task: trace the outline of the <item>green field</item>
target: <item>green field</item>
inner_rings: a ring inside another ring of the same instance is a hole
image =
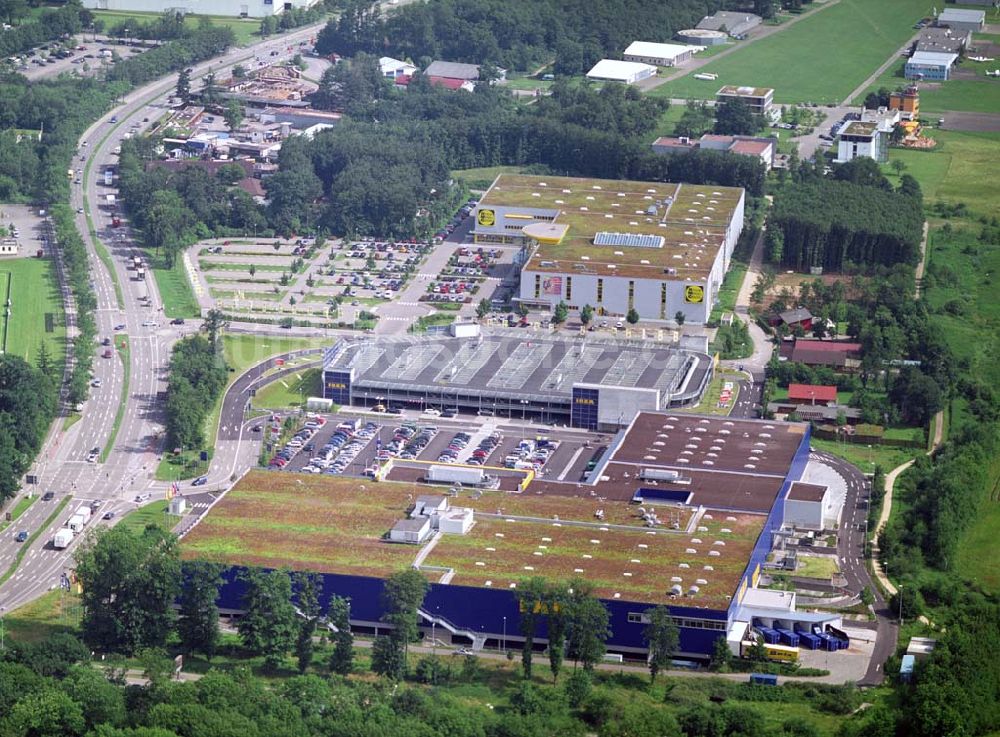
[[[203,16],[192,13],[185,16],[185,25],[195,29],[202,17],[207,17],[213,25],[228,27],[232,29],[240,46],[246,46],[261,39],[258,34],[260,26],[260,20],[251,18],[245,19],[221,16]],[[159,18],[159,13],[147,13],[131,11],[93,10],[94,17],[104,22],[106,30],[123,23],[144,24]]]
[[[771,87],[775,89],[775,103],[812,102],[820,104],[840,102],[845,98],[915,33],[911,26],[921,15],[929,14],[932,5],[925,0],[840,0],[836,5],[817,11],[813,15],[766,38],[749,43],[745,47],[699,69],[698,73],[708,72],[720,74],[717,81],[695,80],[692,74],[656,88],[652,94],[678,98],[712,99],[718,87],[727,84]]]
[[[11,300],[11,312],[9,320],[0,310],[0,330],[7,341],[5,353],[21,357],[31,363],[35,363],[41,343],[45,342],[54,365],[62,365],[65,349],[65,321],[57,282],[49,259],[19,258],[7,261],[0,261],[0,301]],[[7,293],[9,278],[10,294]]]
[[[76,633],[80,622],[82,612],[79,596],[61,590],[49,592],[27,604],[5,614],[3,622],[6,637],[13,641],[27,643],[41,642],[58,633]]]
[[[963,202],[978,214],[995,215],[1000,201],[1000,180],[995,173],[1000,170],[1000,132],[962,132],[946,130],[933,130],[926,133],[940,144],[934,150],[926,151],[890,149],[890,161],[898,158],[907,165],[906,172],[918,179],[928,201],[944,200],[950,203]]]
[[[277,409],[296,408],[303,406],[305,400],[311,397],[321,396],[322,384],[320,368],[311,368],[275,381],[263,389],[258,391],[252,402],[255,408]]]
[[[151,268],[164,308],[164,314],[169,318],[179,317],[188,318],[200,316],[200,307],[195,297],[181,261],[178,259],[172,268],[167,269],[160,266]]]
[[[168,514],[167,510],[169,503],[166,499],[156,501],[127,514],[117,523],[134,532],[139,532],[149,525],[155,525],[169,531],[181,518],[176,515]]]

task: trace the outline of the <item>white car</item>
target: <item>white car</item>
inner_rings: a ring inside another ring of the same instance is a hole
[[[158,322],[148,320],[143,322],[142,323],[142,327],[150,327],[155,328],[159,326]]]
[[[438,409],[433,407],[429,407],[423,410],[423,415],[434,416],[436,417],[441,415],[441,411]]]
[[[102,383],[102,379],[98,378],[96,378],[91,381],[91,386],[97,388],[101,387]]]

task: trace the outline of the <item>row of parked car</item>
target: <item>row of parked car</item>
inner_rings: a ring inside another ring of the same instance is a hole
[[[386,460],[390,457],[398,457],[402,459],[411,460],[416,459],[438,432],[438,428],[432,425],[420,426],[410,423],[406,423],[395,430],[393,438],[379,453],[379,460]]]
[[[503,439],[502,433],[495,432],[483,439],[472,453],[470,458],[465,463],[472,465],[485,465],[489,457]]]
[[[303,472],[336,474],[341,473],[353,462],[365,447],[370,439],[378,432],[379,426],[373,422],[367,422],[362,428],[360,420],[348,420],[340,423],[329,439],[303,469]]]
[[[504,467],[524,470],[531,469],[536,472],[540,471],[557,447],[558,443],[545,437],[541,437],[534,439],[523,439],[514,450],[504,458]]]
[[[283,448],[276,453],[269,461],[269,468],[283,469],[304,447],[309,447],[309,442],[318,429],[325,425],[326,419],[317,415],[310,417],[301,429],[297,431],[291,439],[287,441]],[[281,431],[277,416],[272,415],[270,432]]]
[[[454,435],[447,448],[442,451],[437,460],[443,463],[456,463],[458,455],[467,446],[471,439],[471,434],[464,432],[459,432]]]
[[[478,198],[472,197],[463,205],[459,209],[449,222],[442,229],[435,233],[435,239],[442,241],[446,239],[471,213],[478,202]]]

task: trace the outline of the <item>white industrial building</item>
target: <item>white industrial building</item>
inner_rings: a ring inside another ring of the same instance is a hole
[[[801,482],[795,482],[791,486],[785,502],[784,517],[785,524],[807,529],[820,530],[825,529],[825,523],[836,510],[831,510],[831,501],[828,486]]]
[[[690,60],[693,54],[702,48],[695,46],[638,41],[634,41],[624,52],[623,57],[625,61],[636,62],[666,67],[678,66]]]
[[[509,175],[501,174],[478,203],[473,234],[475,242],[523,245],[519,301],[530,305],[551,306],[563,302],[575,309],[589,304],[600,314],[624,316],[633,308],[643,320],[670,321],[680,312],[688,323],[701,324],[707,321],[743,226],[744,190],[735,188],[668,183]]]
[[[154,13],[159,14],[168,11],[187,14],[258,18],[278,14],[293,8],[307,8],[315,5],[318,0],[171,0],[167,3],[160,0],[83,0],[84,7],[93,10],[101,10]]]
[[[626,84],[633,84],[641,80],[655,76],[657,72],[657,67],[647,63],[602,59],[587,72],[586,77],[593,80],[620,82]]]

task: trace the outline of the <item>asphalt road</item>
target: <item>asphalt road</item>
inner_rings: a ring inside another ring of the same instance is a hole
[[[38,491],[55,491],[57,500],[68,493],[75,498],[63,514],[44,530],[26,553],[15,575],[0,587],[0,608],[8,611],[57,586],[61,575],[72,565],[70,557],[82,535],[63,551],[51,548],[51,538],[79,505],[100,499],[103,511],[126,512],[138,506],[131,500],[139,493],[149,493],[149,501],[162,499],[167,485],[152,479],[162,446],[162,409],[157,403],[157,392],[165,388],[166,369],[171,346],[184,333],[197,329],[195,324],[173,329],[162,316],[160,299],[152,278],[140,282],[126,266],[134,251],[128,228],[110,228],[110,211],[100,209],[99,203],[116,190],[103,186],[104,165],[117,163],[113,149],[136,122],[140,131],[145,117],[152,119],[162,111],[161,104],[174,88],[176,78],[172,75],[130,93],[122,105],[96,122],[83,134],[73,168],[85,169],[87,159],[94,162],[88,175],[71,189],[71,203],[91,216],[93,234],[84,214],[77,215],[77,225],[88,247],[93,285],[97,298],[98,338],[114,335],[113,327],[123,324],[129,337],[130,380],[119,431],[105,463],[87,463],[86,456],[93,447],[103,448],[111,436],[122,397],[124,367],[119,357],[95,359],[95,375],[103,384],[86,403],[80,420],[69,430],[52,432],[31,472],[40,476]],[[317,32],[321,23],[247,48],[235,48],[223,56],[195,66],[192,77],[198,78],[212,67],[217,73],[234,64],[265,56],[271,60],[292,54],[287,49]],[[38,501],[0,539],[0,566],[10,562],[23,544],[13,541],[17,530],[40,530],[53,508],[52,503]],[[225,453],[240,451],[240,443],[218,448],[213,463],[213,477],[224,478],[226,469],[238,464]],[[110,271],[97,256],[95,237],[103,241],[111,254],[112,266],[120,281],[124,302],[119,305]],[[141,296],[149,296],[148,306],[141,305]],[[280,57],[270,57],[270,50],[279,50]],[[92,526],[104,523],[99,518]]]

